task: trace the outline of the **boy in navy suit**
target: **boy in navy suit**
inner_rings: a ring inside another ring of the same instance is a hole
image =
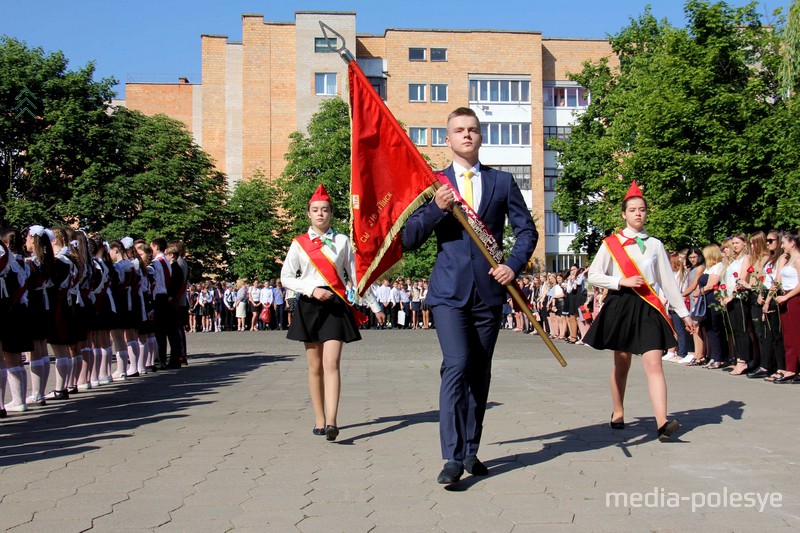
[[[446,142],[453,154],[453,163],[442,172],[483,221],[501,246],[506,216],[515,233],[516,243],[504,263],[493,269],[453,214],[454,195],[444,182],[433,199],[409,216],[404,233],[404,246],[411,251],[421,246],[432,233],[436,234],[438,255],[431,275],[426,303],[431,306],[442,351],[440,402],[440,438],[443,458],[447,461],[436,481],[443,484],[458,482],[465,468],[471,475],[488,475],[488,469],[477,457],[491,376],[491,361],[501,322],[501,312],[506,293],[505,285],[513,281],[528,261],[538,241],[538,234],[524,199],[512,175],[480,164],[479,153],[482,139],[480,123],[474,111],[468,108],[458,108],[448,116]]]

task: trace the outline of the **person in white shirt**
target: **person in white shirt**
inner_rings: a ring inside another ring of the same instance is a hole
[[[255,331],[259,329],[258,324],[259,319],[262,308],[262,305],[260,300],[261,296],[261,283],[254,279],[253,285],[249,288],[248,295],[250,307],[252,313],[250,331]]]
[[[273,288],[270,282],[266,282],[262,288],[260,292],[260,301],[262,305],[262,313],[264,309],[270,309],[270,315],[272,315],[272,309],[274,302],[274,293]],[[261,325],[261,329],[266,330],[271,330],[270,322],[265,322],[258,320]]]
[[[667,443],[679,429],[678,420],[667,420],[667,388],[662,366],[663,351],[678,345],[665,307],[656,294],[660,288],[675,311],[681,318],[688,332],[693,333],[695,327],[672,272],[669,259],[662,243],[643,232],[647,214],[647,204],[634,180],[622,204],[622,216],[627,226],[620,234],[607,236],[590,266],[588,280],[591,285],[609,289],[609,293],[599,314],[587,333],[585,343],[596,349],[612,349],[614,356],[614,369],[611,376],[611,393],[613,405],[610,426],[614,429],[624,429],[624,396],[633,353],[641,353],[658,430],[657,435],[660,441]]]
[[[343,344],[361,339],[353,308],[346,300],[346,288],[340,274],[345,271],[348,279],[355,280],[354,254],[348,237],[331,229],[333,210],[330,198],[321,184],[309,202],[308,214],[311,224],[308,232],[297,237],[292,241],[281,271],[281,281],[284,287],[295,292],[298,300],[294,316],[286,338],[304,342],[308,362],[310,391],[315,417],[314,435],[325,435],[328,441],[334,441],[339,433],[337,421],[341,383],[339,368]],[[383,312],[368,290],[365,298],[382,321]],[[367,319],[358,312],[359,318]]]

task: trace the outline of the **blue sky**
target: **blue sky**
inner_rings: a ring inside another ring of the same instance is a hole
[[[307,1],[143,0],[126,2],[106,0],[0,0],[0,34],[14,37],[47,51],[62,50],[70,61],[71,68],[77,68],[93,60],[96,65],[96,78],[113,77],[122,83],[116,87],[119,95],[123,97],[125,81],[175,81],[182,75],[198,82],[201,69],[200,34],[223,34],[234,40],[241,40],[241,14],[246,13],[263,14],[269,22],[294,22],[294,11],[350,11],[357,12],[357,33],[381,34],[388,28],[491,29],[539,31],[547,37],[602,38],[616,33],[650,4],[655,17],[668,19],[673,25],[683,26],[685,22],[682,0],[547,0],[505,0],[498,2],[467,0],[410,0],[386,2],[378,0]],[[791,0],[761,0],[758,9],[766,21],[772,20],[772,12],[781,6],[785,12]],[[729,5],[739,6],[747,4],[746,0],[728,0]]]

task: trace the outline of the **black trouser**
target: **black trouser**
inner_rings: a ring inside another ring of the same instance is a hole
[[[275,304],[275,312],[276,328],[283,331],[285,322],[285,303],[280,304]]]
[[[158,344],[158,359],[162,367],[173,366],[180,366],[179,358],[184,354],[184,350],[181,340],[181,332],[182,328],[178,316],[178,312],[170,303],[166,294],[160,294],[155,296],[155,301],[154,305],[156,337]],[[170,349],[170,357],[168,361],[167,357],[167,340],[169,341]]]
[[[733,334],[736,356],[740,359],[748,363],[748,368],[753,358],[751,340],[747,328],[751,320],[750,315],[750,305],[747,299],[742,299],[734,297],[733,301],[728,304],[729,317]]]
[[[777,304],[772,300],[770,306],[770,312],[766,314],[766,320],[760,320],[761,330],[759,338],[759,342],[761,350],[761,367],[772,372],[779,369],[786,370],[785,352],[779,312]]]

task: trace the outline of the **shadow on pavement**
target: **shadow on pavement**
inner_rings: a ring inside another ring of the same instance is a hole
[[[432,410],[426,412],[397,415],[377,418],[367,422],[340,427],[340,429],[350,429],[365,426],[392,424],[391,426],[376,430],[349,438],[336,441],[337,444],[352,445],[357,441],[396,431],[415,424],[426,423],[438,423],[439,419],[439,410]],[[488,402],[486,407],[488,410],[503,404],[496,402]]]
[[[627,423],[624,430],[612,430],[606,420],[598,424],[569,429],[549,434],[496,442],[491,444],[513,444],[542,441],[542,449],[536,451],[483,460],[489,469],[490,477],[548,461],[565,454],[586,452],[609,447],[620,447],[626,456],[631,456],[628,448],[656,441],[655,421],[653,417],[643,417]],[[673,413],[673,417],[680,421],[681,427],[676,440],[662,445],[689,443],[682,438],[696,428],[708,425],[721,424],[725,416],[737,420],[742,418],[744,402],[732,400],[718,406],[683,411]],[[469,476],[459,482],[448,486],[447,490],[460,491],[466,490],[485,478]]]
[[[11,415],[0,424],[0,467],[52,458],[79,455],[99,448],[106,441],[127,437],[139,427],[165,420],[189,416],[181,412],[189,408],[212,403],[213,399],[203,400],[204,396],[216,394],[218,389],[238,382],[241,377],[257,367],[292,360],[297,356],[279,355],[260,355],[242,352],[207,355],[192,355],[189,366],[179,370],[169,370],[116,383],[73,395],[67,401],[49,401],[47,406],[34,409],[25,414]],[[206,358],[200,362],[197,357]],[[51,374],[51,382],[56,378]]]

